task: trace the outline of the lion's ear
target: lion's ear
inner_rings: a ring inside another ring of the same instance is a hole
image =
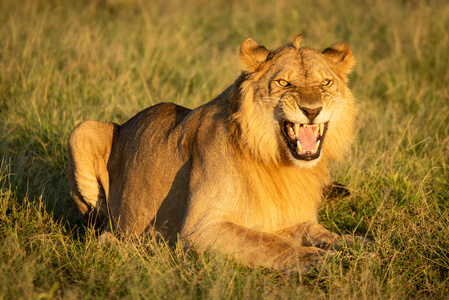
[[[300,49],[301,47],[301,42],[302,34],[300,34],[296,36],[293,41],[293,45],[296,49]]]
[[[264,46],[257,44],[252,38],[248,38],[241,43],[240,53],[240,57],[242,64],[243,70],[249,72],[253,72],[257,70],[263,62],[265,62],[270,52]]]
[[[353,56],[352,51],[349,45],[343,42],[339,42],[328,48],[323,51],[323,53],[328,60],[331,64],[332,69],[342,78],[345,83],[349,80],[347,76],[351,73],[355,65],[355,60]]]

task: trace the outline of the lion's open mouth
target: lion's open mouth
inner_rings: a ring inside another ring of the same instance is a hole
[[[307,161],[317,159],[320,155],[325,133],[327,129],[328,123],[312,124],[303,124],[293,123],[286,120],[282,120],[280,126],[281,124],[282,131],[287,141],[288,146],[294,158]]]

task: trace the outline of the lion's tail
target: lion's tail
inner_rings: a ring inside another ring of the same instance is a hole
[[[67,176],[71,195],[83,217],[89,221],[89,223],[99,226],[104,226],[108,223],[109,215],[107,202],[109,190],[109,180],[108,163],[111,152],[113,141],[119,127],[117,124],[92,121],[85,121],[78,125],[72,132],[69,138],[68,147],[68,161]]]

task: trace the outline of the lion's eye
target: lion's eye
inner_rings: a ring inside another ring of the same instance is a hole
[[[281,80],[276,81],[276,83],[280,86],[285,87],[290,85],[290,83],[286,81],[281,79]]]
[[[333,81],[329,79],[325,79],[323,80],[322,80],[321,84],[322,86],[326,86],[327,87],[332,85]]]

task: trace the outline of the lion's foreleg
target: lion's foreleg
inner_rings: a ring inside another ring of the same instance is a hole
[[[330,252],[325,250],[314,247],[307,247],[301,246],[291,241],[284,237],[274,234],[259,231],[251,229],[229,222],[225,222],[216,228],[216,240],[213,247],[218,250],[227,253],[247,265],[254,266],[260,266],[282,270],[290,270],[298,268],[303,272],[316,265],[321,257]]]

